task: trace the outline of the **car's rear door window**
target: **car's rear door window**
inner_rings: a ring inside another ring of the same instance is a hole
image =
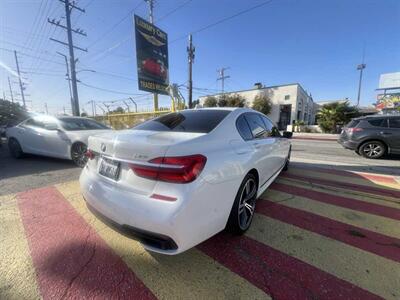
[[[254,138],[264,138],[270,136],[270,132],[266,127],[260,115],[255,113],[249,113],[244,115],[249,125],[251,131]]]
[[[400,128],[400,118],[390,118],[389,121],[389,127],[392,128]]]
[[[261,117],[263,120],[268,132],[269,132],[270,136],[275,137],[281,137],[281,135],[277,127],[269,118],[265,116],[261,116]]]
[[[200,133],[208,133],[216,127],[231,111],[227,110],[221,110],[204,109],[200,110],[189,110],[172,113],[156,118],[133,127],[133,129],[138,130],[165,131]]]
[[[378,119],[374,119],[368,120],[368,123],[373,126],[376,127],[381,127],[385,128],[388,127],[388,123],[386,118],[380,118]]]
[[[354,128],[359,124],[360,120],[352,120],[345,126],[348,128]]]
[[[243,114],[242,116],[239,116],[236,122],[236,126],[239,133],[242,137],[245,140],[249,140],[253,139],[253,136],[249,126]]]

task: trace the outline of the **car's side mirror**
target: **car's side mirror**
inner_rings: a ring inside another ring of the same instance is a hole
[[[283,136],[284,138],[288,138],[288,139],[292,138],[293,134],[293,132],[285,131],[283,132]]]

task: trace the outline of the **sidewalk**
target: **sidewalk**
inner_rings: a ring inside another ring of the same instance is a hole
[[[293,139],[310,140],[330,141],[335,141],[339,138],[339,134],[332,134],[312,133],[308,133],[298,132],[294,132],[293,135]]]

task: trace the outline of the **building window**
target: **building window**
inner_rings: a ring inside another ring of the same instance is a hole
[[[284,99],[287,100],[291,99],[290,98],[290,95],[285,95]]]

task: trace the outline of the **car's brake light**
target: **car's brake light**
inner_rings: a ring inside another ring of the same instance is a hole
[[[364,130],[362,128],[358,128],[354,127],[355,128],[346,128],[346,132],[351,134],[355,132],[360,132]]]
[[[86,153],[85,151],[85,156],[89,159],[91,160],[95,158],[96,155],[95,152],[89,149],[87,149]]]
[[[148,161],[152,165],[130,164],[131,168],[135,173],[138,176],[150,179],[176,183],[188,183],[194,181],[199,175],[205,166],[207,159],[205,156],[198,154],[194,155],[174,157],[159,157]]]

